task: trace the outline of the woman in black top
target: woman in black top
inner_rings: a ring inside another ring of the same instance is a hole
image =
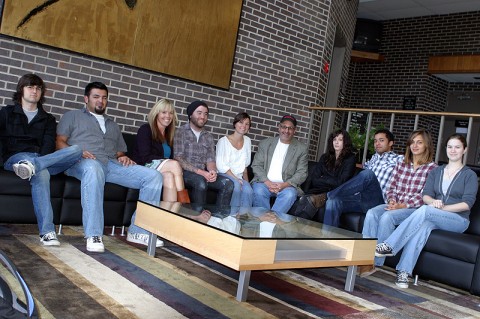
[[[305,195],[301,197],[296,213],[297,216],[310,219],[316,213],[319,208],[324,206],[326,199],[326,193],[334,189],[353,177],[356,167],[356,158],[353,151],[354,150],[351,139],[347,131],[339,129],[329,135],[327,147],[327,152],[323,154],[313,170],[309,186]]]

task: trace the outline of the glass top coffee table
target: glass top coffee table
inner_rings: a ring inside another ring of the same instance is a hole
[[[289,215],[282,215],[266,209],[257,207],[250,208],[206,205],[186,204],[163,202],[158,206],[139,201],[137,206],[136,225],[154,234],[240,272],[236,298],[239,301],[246,301],[251,270],[266,270],[348,266],[345,286],[345,290],[353,291],[357,265],[373,265],[376,238],[364,238],[362,234],[341,229]],[[150,236],[147,251],[149,255],[154,256],[156,236]]]

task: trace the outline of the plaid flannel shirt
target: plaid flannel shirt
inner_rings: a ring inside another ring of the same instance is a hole
[[[184,170],[193,171],[198,168],[205,170],[207,162],[211,162],[215,163],[215,146],[212,134],[204,130],[201,131],[198,143],[197,138],[190,127],[188,121],[185,125],[181,126],[176,130],[174,138],[174,157],[180,164]]]
[[[433,168],[437,167],[437,164],[433,162],[421,165],[415,170],[412,164],[406,164],[401,161],[394,169],[392,175],[391,182],[387,190],[387,202],[393,200],[398,203],[403,203],[407,205],[407,208],[416,208],[423,205],[422,193],[428,174]]]
[[[381,154],[375,153],[370,160],[364,163],[364,168],[372,170],[375,175],[376,175],[381,188],[384,199],[386,200],[386,193],[394,167],[400,162],[403,161],[404,157],[403,155],[399,155],[391,151]]]

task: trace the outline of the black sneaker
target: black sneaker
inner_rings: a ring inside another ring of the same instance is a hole
[[[375,256],[377,257],[381,257],[394,256],[392,249],[388,244],[384,243],[381,243],[376,245]]]
[[[400,288],[404,288],[404,289],[408,288],[409,284],[409,276],[407,272],[403,271],[398,271],[397,274],[397,278],[395,282],[396,286]]]
[[[56,236],[56,233],[53,231],[40,236],[40,242],[41,242],[46,246],[59,246],[60,244]]]

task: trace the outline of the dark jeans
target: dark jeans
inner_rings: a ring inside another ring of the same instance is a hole
[[[233,190],[234,186],[232,181],[228,178],[220,175],[218,175],[216,181],[212,183],[207,181],[204,177],[198,174],[188,171],[184,170],[183,175],[185,186],[187,188],[190,190],[190,198],[191,202],[202,205],[206,204],[207,198],[207,190],[210,189],[217,191],[217,198],[216,202],[217,206],[225,206],[230,205]]]
[[[340,216],[345,212],[361,212],[366,213],[371,208],[384,203],[383,194],[376,176],[371,170],[365,169],[351,179],[328,193],[325,208],[324,224],[330,225],[338,227],[340,222]]]

